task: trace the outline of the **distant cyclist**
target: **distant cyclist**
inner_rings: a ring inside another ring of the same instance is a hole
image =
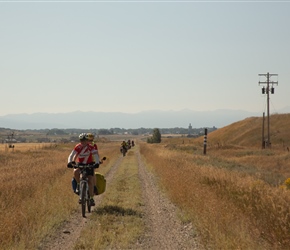
[[[75,162],[79,163],[88,164],[94,164],[93,167],[96,168],[99,166],[99,159],[97,151],[93,146],[89,144],[88,135],[85,133],[81,133],[79,136],[80,143],[77,144],[74,148],[70,154],[68,158],[68,165],[66,165],[70,168],[73,168]],[[91,206],[95,206],[95,203],[93,198],[94,196],[94,169],[90,169],[88,173],[89,192],[90,196],[90,202]],[[79,192],[80,174],[80,168],[79,170],[78,168],[74,170],[74,177],[77,183],[76,193],[78,194]]]
[[[126,141],[123,141],[121,144],[121,148],[125,150],[127,150],[127,147],[128,145]]]
[[[127,141],[122,141],[120,149],[120,152],[124,154],[123,155],[124,157],[127,151],[128,147],[128,146],[126,142]]]

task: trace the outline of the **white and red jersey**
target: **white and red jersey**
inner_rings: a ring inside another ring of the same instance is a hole
[[[76,161],[77,162],[87,164],[94,162],[95,162],[96,156],[94,155],[97,155],[97,151],[91,144],[83,145],[80,143],[74,147],[74,148],[68,158],[68,162]]]

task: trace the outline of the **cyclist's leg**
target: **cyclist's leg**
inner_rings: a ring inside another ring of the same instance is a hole
[[[78,194],[79,194],[79,190],[80,180],[80,169],[74,169],[74,177],[77,183],[77,185],[75,193]]]
[[[74,177],[78,184],[80,183],[80,169],[74,169]]]

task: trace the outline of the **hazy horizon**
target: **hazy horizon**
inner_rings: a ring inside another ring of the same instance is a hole
[[[64,113],[51,113],[15,114],[0,116],[0,127],[4,127],[14,129],[48,129],[57,128],[61,129],[74,128],[92,128],[96,129],[107,128],[121,128],[132,129],[144,127],[147,128],[169,128],[180,127],[185,128],[189,126],[190,123],[193,128],[210,127],[215,127],[220,128],[235,122],[251,117],[262,117],[262,113],[244,111],[240,110],[225,110],[208,111],[203,111],[205,112],[188,110],[178,111],[163,111],[157,110],[140,112],[134,114],[130,113],[112,112],[84,112],[80,111]],[[286,108],[279,113],[290,113],[290,105],[287,110]]]

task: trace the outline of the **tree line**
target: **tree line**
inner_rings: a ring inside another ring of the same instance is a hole
[[[107,129],[103,128],[99,129],[80,129],[76,128],[64,129],[60,129],[56,128],[52,129],[17,130],[2,128],[0,128],[0,142],[4,143],[4,141],[8,139],[9,135],[14,134],[14,138],[19,142],[29,142],[33,141],[42,142],[49,142],[53,137],[58,141],[66,140],[64,141],[78,140],[78,135],[83,132],[89,132],[94,134],[98,136],[102,136],[120,134],[136,135],[140,135],[153,136],[148,138],[148,142],[158,142],[162,136],[168,136],[171,134],[179,134],[183,136],[193,137],[204,136],[204,128],[191,128],[193,129],[177,127],[173,128],[158,128],[158,133],[156,128],[145,128],[141,127],[136,129],[114,128]],[[209,133],[210,132],[218,129],[214,127],[210,128],[207,127]]]

